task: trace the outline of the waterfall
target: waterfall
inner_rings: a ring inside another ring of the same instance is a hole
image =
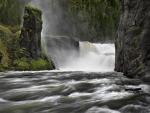
[[[104,44],[96,43],[84,42],[80,42],[79,45],[79,55],[74,57],[75,56],[66,56],[69,58],[65,58],[69,60],[59,67],[60,70],[81,71],[96,71],[105,72],[112,71],[114,70],[115,56],[115,49],[114,44]]]
[[[52,58],[57,69],[63,70],[80,71],[96,71],[105,72],[112,71],[114,70],[115,56],[115,49],[114,44],[102,44],[98,43],[82,42],[79,43],[79,48],[76,46],[78,46],[77,42],[73,36],[68,37],[61,36],[64,35],[70,36],[68,35],[72,32],[71,28],[72,24],[70,24],[69,20],[67,20],[61,19],[64,17],[65,13],[61,5],[66,2],[65,0],[61,1],[61,2],[57,0],[45,0],[45,2],[38,0],[33,0],[30,4],[41,9],[43,13],[43,22],[42,41],[42,45],[47,54],[49,58]],[[81,40],[83,38],[79,38],[77,39]]]

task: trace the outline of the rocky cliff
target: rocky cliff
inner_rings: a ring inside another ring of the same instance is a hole
[[[136,77],[140,76],[149,72],[150,68],[150,1],[148,0],[121,0],[120,3],[121,9],[120,7],[121,12],[120,21],[116,39],[115,41],[116,51],[116,59],[115,70],[121,72],[122,72],[129,77]]]

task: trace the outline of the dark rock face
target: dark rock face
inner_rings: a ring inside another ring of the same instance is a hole
[[[41,16],[42,14],[40,10],[33,8],[29,7],[31,6],[26,6],[25,9],[24,20],[23,27],[21,33],[21,41],[20,43],[21,47],[26,49],[29,53],[29,57],[34,58],[39,58],[41,55],[41,38],[42,22],[42,18]]]
[[[42,12],[38,9],[34,8],[30,6],[26,6],[25,9],[24,19],[23,26],[23,27],[21,31],[20,40],[19,46],[20,44],[20,49],[22,52],[20,53],[23,53],[19,59],[15,60],[14,64],[17,68],[17,70],[48,70],[55,69],[54,63],[53,63],[51,59],[48,59],[44,53],[43,53],[41,45],[41,40],[42,22]]]
[[[115,41],[116,51],[116,59],[115,70],[121,72],[122,72],[129,77],[141,76],[142,75],[148,72],[150,68],[150,1],[148,0],[122,0],[120,1],[121,7],[121,13],[119,26],[117,36]]]

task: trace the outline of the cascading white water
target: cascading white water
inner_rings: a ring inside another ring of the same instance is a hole
[[[43,48],[44,48],[46,52],[48,57],[53,60],[57,69],[68,71],[96,71],[105,72],[112,71],[114,70],[115,56],[115,49],[114,44],[104,44],[96,43],[84,42],[80,42],[80,45],[79,50],[80,48],[79,54],[75,45],[71,44],[76,43],[73,38],[65,38],[61,36],[54,36],[56,35],[60,35],[58,32],[58,28],[56,23],[63,23],[62,18],[63,12],[60,6],[59,1],[53,0],[45,0],[45,2],[44,2],[40,0],[31,0],[30,4],[41,9],[43,13],[43,21],[42,42]],[[60,40],[56,40],[51,38],[51,34],[53,38],[60,38]],[[56,5],[55,8],[52,6]],[[73,41],[69,40],[73,39]]]
[[[73,57],[68,58],[67,62],[60,67],[58,68],[62,70],[79,71],[96,71],[105,72],[112,71],[114,70],[115,56],[115,49],[114,44],[104,44],[96,43],[84,42],[80,42],[80,52],[79,56]]]

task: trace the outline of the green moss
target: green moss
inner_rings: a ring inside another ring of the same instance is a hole
[[[106,40],[111,40],[115,37],[116,31],[118,27],[119,15],[119,0],[69,0],[68,3],[69,3],[68,5],[70,17],[74,16],[73,17],[77,20],[82,23],[85,22],[87,23],[88,27],[87,26],[88,31],[86,33],[82,32],[81,32],[80,36],[85,38],[86,39],[90,37],[91,39],[89,40],[93,41],[99,38],[101,41]],[[89,30],[90,34],[88,35],[86,35]],[[84,34],[84,35],[81,34],[85,33]],[[82,28],[81,29],[82,31]]]
[[[28,4],[25,8],[27,10],[34,11],[39,13],[42,14],[41,10],[39,10],[39,9],[32,6],[33,5]]]
[[[16,25],[17,26],[6,26],[12,33],[16,33],[16,32],[20,31],[21,27],[20,29],[20,26]]]
[[[16,58],[20,58],[24,57],[28,58],[29,56],[29,52],[27,52],[26,48],[17,48],[14,52],[15,59]]]
[[[2,25],[0,25],[0,38],[12,36],[10,35],[13,35],[10,29],[9,28]]]
[[[30,6],[32,5],[27,5],[25,8],[25,10],[29,12],[30,14],[31,15],[26,14],[25,17],[29,17],[29,15],[32,19],[32,17],[36,17],[36,20],[37,18],[39,22],[42,22],[41,18],[40,18],[42,14],[41,10],[40,10],[37,8]]]
[[[41,59],[36,60],[32,60],[31,63],[31,70],[47,70],[51,68],[51,67],[48,61],[40,58]]]
[[[16,38],[19,38],[21,33],[21,30],[20,30],[16,32],[15,35]]]
[[[18,59],[14,61],[15,70],[16,69],[22,71],[30,70],[30,64],[27,58],[20,58],[22,59]]]
[[[18,59],[14,61],[13,65],[15,70],[23,71],[32,70],[36,71],[41,70],[47,70],[55,68],[54,67],[52,62],[48,63],[50,62],[46,60],[41,58],[37,59],[38,60],[32,59],[33,60],[24,57],[19,59]]]
[[[19,25],[21,22],[21,17],[24,4],[21,0],[0,0],[0,11],[1,9],[0,14],[0,23],[7,25]]]
[[[9,56],[8,58],[9,55],[8,54],[6,45],[1,41],[1,38],[0,40],[0,52],[2,56],[1,62],[0,62],[3,68],[4,67],[8,67],[9,61]]]

